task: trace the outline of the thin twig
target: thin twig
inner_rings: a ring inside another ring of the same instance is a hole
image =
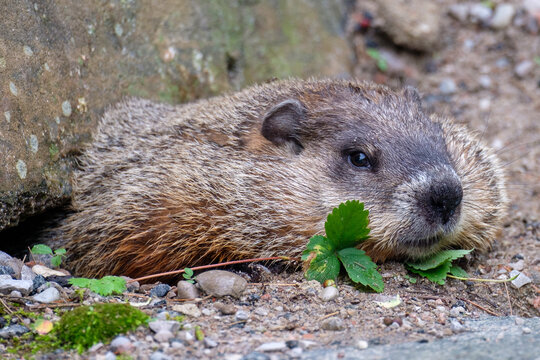
[[[321,317],[319,320],[323,320],[325,319],[339,314],[339,311],[335,311],[337,312],[331,313]]]
[[[470,300],[463,298],[458,298],[461,300],[467,302],[476,307],[486,312],[491,315],[496,316],[500,316],[500,315],[478,304]]]
[[[246,285],[259,286],[300,286],[300,284],[296,283],[249,283]]]
[[[241,260],[231,261],[215,264],[206,265],[195,267],[189,268],[193,271],[212,268],[225,266],[243,263],[263,261],[281,260],[294,261],[299,261],[300,259],[283,256],[277,256],[275,257],[257,258]],[[149,275],[134,279],[128,281],[128,283],[145,280],[153,278],[174,275],[180,274],[185,272],[185,268],[183,269]]]
[[[504,283],[504,285],[508,301],[510,309],[510,315],[513,316],[513,312],[512,303],[509,295],[508,288],[506,283]]]
[[[470,278],[460,277],[449,274],[447,274],[447,277],[465,281],[487,282],[498,283],[504,283],[512,281],[516,279],[519,275],[520,274],[516,275],[515,276],[508,279],[490,279],[474,278]]]

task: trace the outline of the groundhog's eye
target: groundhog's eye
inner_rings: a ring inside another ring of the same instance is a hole
[[[351,164],[356,167],[364,168],[368,168],[371,167],[370,161],[365,153],[358,151],[354,152],[353,152],[348,155],[348,159]]]

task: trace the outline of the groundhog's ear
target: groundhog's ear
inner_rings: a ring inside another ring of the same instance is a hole
[[[278,104],[268,111],[264,117],[261,132],[264,137],[276,145],[292,145],[293,151],[297,154],[301,152],[303,147],[300,141],[298,130],[300,129],[300,124],[306,115],[306,108],[298,100],[290,99]]]

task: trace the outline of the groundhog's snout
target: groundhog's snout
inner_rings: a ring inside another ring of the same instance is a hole
[[[437,182],[430,187],[428,205],[431,209],[433,219],[435,219],[443,225],[447,224],[457,211],[461,203],[463,195],[461,184],[453,179]]]

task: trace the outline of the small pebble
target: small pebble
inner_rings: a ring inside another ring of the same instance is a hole
[[[265,343],[259,346],[254,350],[256,351],[264,352],[268,352],[281,351],[287,349],[287,344],[283,341],[279,341],[281,342],[271,342]]]
[[[189,344],[193,342],[195,338],[194,339],[194,335],[189,331],[183,330],[177,333],[177,338],[187,344]]]
[[[267,316],[269,312],[268,309],[267,309],[263,307],[259,307],[254,310],[255,315],[256,314],[262,316]]]
[[[156,352],[152,353],[149,359],[150,360],[171,360],[171,357],[167,355],[160,351],[154,351]]]
[[[319,293],[319,297],[322,301],[327,302],[333,300],[338,297],[339,293],[338,289],[334,286],[330,286],[325,288]]]
[[[247,281],[240,276],[231,272],[220,270],[211,270],[202,273],[196,276],[196,280],[205,293],[212,296],[221,297],[229,295],[237,298],[241,296],[247,287]]]
[[[437,315],[437,319],[438,323],[443,324],[441,325],[445,325],[446,324],[447,316],[446,314],[441,312]]]
[[[184,280],[177,282],[177,297],[181,299],[194,299],[200,297],[199,291],[193,283]]]
[[[173,338],[174,336],[172,332],[167,330],[160,330],[154,335],[154,339],[158,342],[162,343],[167,342]]]
[[[10,277],[15,274],[15,272],[12,267],[5,265],[0,265],[0,275],[6,274],[4,275],[10,275]]]
[[[0,329],[0,338],[7,339],[20,336],[21,335],[30,331],[27,327],[23,326],[24,325],[14,324],[16,325],[11,325]]]
[[[301,357],[303,352],[303,349],[299,347],[295,347],[287,352],[286,355],[290,357],[288,358],[296,359]]]
[[[467,4],[454,4],[449,7],[449,14],[453,17],[461,22],[465,22],[466,21],[469,14],[469,5]]]
[[[363,340],[358,340],[356,343],[356,347],[359,349],[364,350],[362,349],[367,349],[369,345],[367,341]]]
[[[515,324],[519,326],[520,326],[524,325],[525,321],[523,318],[518,318],[520,317],[516,318],[515,319]]]
[[[446,78],[448,79],[443,79],[439,87],[440,92],[444,95],[450,95],[455,93],[457,89],[456,83],[452,79]]]
[[[297,340],[289,340],[285,342],[287,346],[287,347],[291,349],[296,348],[300,346],[300,342]]]
[[[107,351],[104,357],[104,360],[116,360],[117,358],[115,354],[111,351]]]
[[[110,344],[110,349],[113,353],[118,354],[124,354],[129,353],[134,349],[134,345],[132,343],[127,337],[123,336],[118,336],[112,340]]]
[[[456,319],[451,319],[450,322],[450,329],[455,333],[460,333],[464,331],[465,331],[465,329],[463,325]]]
[[[176,311],[185,315],[196,317],[200,317],[202,314],[198,307],[194,304],[193,304],[187,303],[189,304],[179,304],[172,306],[172,310]]]
[[[214,340],[210,338],[206,337],[205,337],[203,341],[205,346],[208,348],[213,348],[218,346],[218,343]]]
[[[249,313],[243,310],[238,310],[240,311],[237,311],[235,316],[237,321],[244,321],[249,319]]]
[[[214,307],[224,315],[232,315],[236,313],[236,307],[232,304],[227,304],[219,303],[219,302],[214,304]]]
[[[12,291],[9,295],[12,297],[22,297],[22,295],[19,291],[13,290],[15,291]]]
[[[212,315],[213,311],[212,310],[207,308],[203,308],[201,311],[202,315],[207,316],[208,316]]]
[[[241,358],[243,360],[271,360],[271,358],[267,355],[263,353],[257,352],[253,352],[251,353],[250,353]]]
[[[150,292],[150,296],[157,297],[165,297],[171,288],[169,285],[165,284],[159,284],[152,288]]]
[[[31,297],[35,300],[42,303],[51,303],[60,299],[61,297],[60,292],[54,287],[50,287],[37,294]]]
[[[152,321],[148,323],[148,325],[152,331],[156,333],[162,331],[177,332],[180,328],[180,323],[176,321],[172,320],[159,320],[155,321]]]
[[[531,329],[527,327],[523,327],[522,330],[523,334],[529,334],[533,331]]]
[[[491,87],[492,83],[491,78],[487,75],[481,75],[480,77],[479,75],[478,81],[481,87],[485,89],[489,89]]]
[[[509,266],[513,269],[518,271],[522,271],[524,268],[524,260],[518,260],[518,261],[514,263],[510,263]]]
[[[492,9],[488,7],[481,3],[475,3],[477,4],[472,4],[469,9],[469,14],[473,23],[481,23],[485,24],[488,23],[493,13]]]
[[[465,313],[466,310],[461,306],[454,306],[456,307],[452,307],[452,309],[450,311],[450,315],[453,317],[457,317],[462,314]]]
[[[516,270],[512,270],[509,274],[511,278],[517,275],[519,275],[515,279],[511,281],[511,283],[514,287],[519,289],[520,288],[525,285],[531,283],[531,279],[527,276],[520,272]]]
[[[25,296],[29,294],[32,288],[33,282],[29,280],[16,280],[9,278],[11,279],[0,279],[0,293],[6,295],[14,291],[18,291]]]
[[[508,3],[504,3],[498,5],[495,10],[495,12],[490,22],[490,26],[495,29],[503,29],[509,26],[511,23],[516,11],[513,5]]]
[[[336,331],[340,331],[344,329],[345,327],[342,320],[338,318],[334,317],[329,317],[331,318],[324,319],[322,322],[321,327],[323,330]]]
[[[127,292],[138,292],[140,289],[140,283],[137,281],[130,281],[132,280],[130,277],[122,276],[126,282],[126,288]]]
[[[523,78],[527,76],[532,70],[534,66],[533,62],[529,60],[524,60],[519,63],[515,66],[514,71],[515,75],[519,77],[519,78]]]

